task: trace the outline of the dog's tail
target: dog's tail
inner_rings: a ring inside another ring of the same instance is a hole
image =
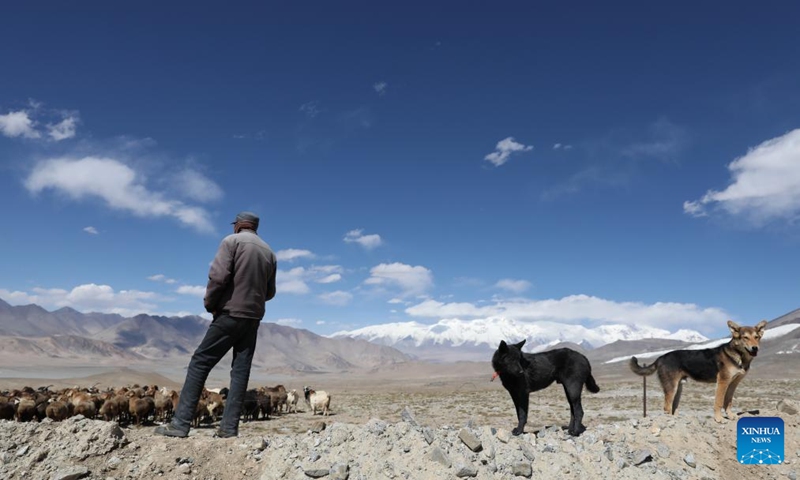
[[[629,362],[629,366],[632,372],[638,375],[643,376],[647,376],[652,374],[656,371],[657,367],[655,362],[649,365],[639,366],[638,362],[636,357],[631,357]]]
[[[600,389],[592,375],[590,374],[586,380],[585,384],[590,393],[597,393],[601,390]]]

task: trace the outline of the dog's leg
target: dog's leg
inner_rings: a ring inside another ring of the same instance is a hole
[[[677,411],[679,404],[682,392],[682,390],[684,379],[680,379],[677,384],[676,392],[675,393],[672,404],[672,410],[673,414]]]
[[[674,408],[674,399],[680,384],[681,376],[676,372],[665,372],[659,371],[659,379],[661,383],[665,398],[664,403],[664,410],[666,414],[673,415],[675,411]]]
[[[734,419],[734,415],[732,409],[732,399],[736,389],[738,385],[743,379],[745,375],[736,375],[731,381],[728,387],[724,397],[723,408],[728,419]]]
[[[717,385],[714,404],[714,417],[716,422],[723,423],[722,412],[725,396],[731,380],[722,371],[718,374],[717,381]]]
[[[573,436],[578,436],[585,431],[585,426],[582,424],[583,412],[581,400],[581,395],[584,382],[569,382],[564,384],[565,393],[570,406],[571,418],[568,430],[568,433]]]
[[[512,434],[516,436],[521,434],[524,432],[524,428],[527,422],[528,409],[529,405],[529,394],[526,392],[519,392],[515,394],[512,394],[512,399],[514,403],[518,420],[518,426],[512,430]]]

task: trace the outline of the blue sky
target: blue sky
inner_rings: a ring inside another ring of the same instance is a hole
[[[262,216],[260,233],[279,255],[278,294],[264,318],[325,334],[377,323],[509,316],[524,321],[553,321],[591,325],[619,323],[695,329],[707,334],[724,334],[726,318],[749,324],[797,309],[800,263],[800,69],[796,23],[800,7],[789,2],[570,3],[560,2],[396,4],[320,2],[297,5],[250,3],[203,6],[194,3],[82,4],[78,9],[57,2],[4,7],[0,44],[0,195],[2,216],[0,298],[13,303],[124,313],[200,313],[209,263],[237,211],[253,210]]]

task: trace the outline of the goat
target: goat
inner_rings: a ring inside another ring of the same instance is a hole
[[[331,397],[326,391],[315,391],[308,386],[304,386],[304,394],[306,402],[312,410],[312,415],[316,414],[317,410],[320,410],[322,415],[327,416],[329,415],[329,410]]]
[[[297,413],[297,405],[299,397],[295,388],[287,393],[287,399],[286,406],[287,414],[291,409],[295,413]]]

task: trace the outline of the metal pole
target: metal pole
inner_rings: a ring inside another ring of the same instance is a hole
[[[647,402],[646,389],[646,376],[643,376],[643,417],[646,417],[647,415],[646,400]]]

